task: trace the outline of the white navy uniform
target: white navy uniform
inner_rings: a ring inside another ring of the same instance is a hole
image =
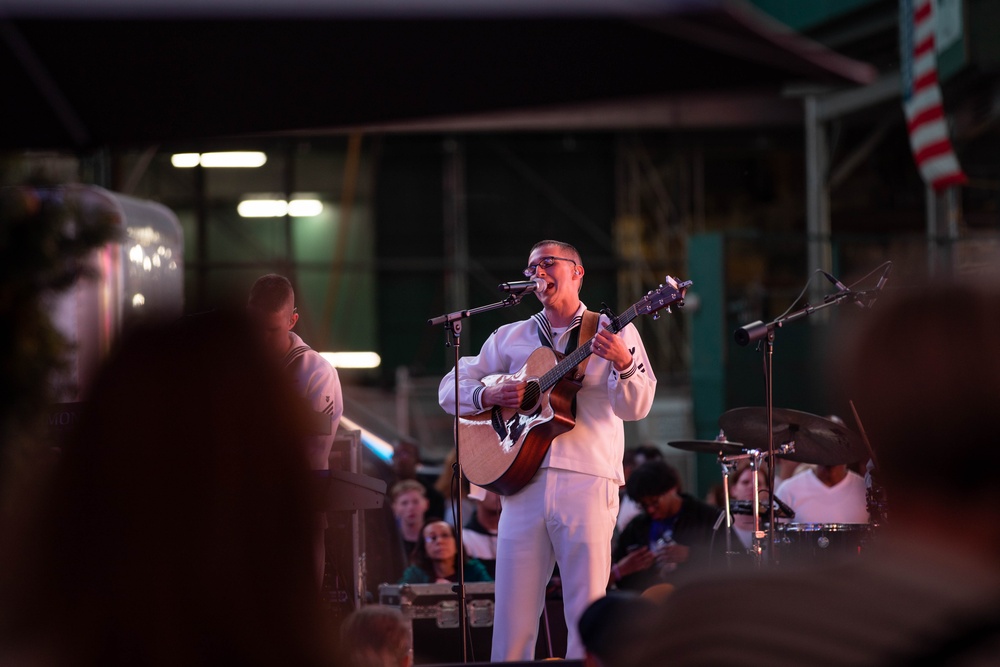
[[[533,658],[539,617],[544,603],[545,587],[558,561],[568,634],[567,659],[583,658],[584,651],[577,627],[579,618],[590,603],[605,594],[611,566],[611,541],[618,511],[620,486],[624,483],[623,467],[624,439],[623,420],[643,419],[652,405],[656,382],[638,331],[630,324],[618,334],[633,356],[633,365],[619,374],[607,360],[591,355],[581,391],[576,396],[576,426],[554,439],[538,473],[521,491],[503,498],[498,541],[493,661],[529,660]],[[543,311],[523,321],[502,326],[487,339],[478,355],[459,359],[459,408],[462,414],[481,413],[482,377],[495,374],[510,374],[520,369],[534,350],[544,343],[563,352],[574,328],[580,327],[585,306],[581,304],[569,329],[554,333]],[[455,405],[453,373],[447,374],[439,385],[439,404],[452,413]],[[610,321],[602,315],[599,327]]]
[[[337,370],[329,362],[303,342],[301,338],[293,332],[289,332],[291,347],[284,357],[283,366],[290,374],[297,392],[306,399],[308,404],[313,411],[329,416],[331,420],[331,428],[330,435],[312,435],[307,438],[308,455],[311,467],[315,470],[329,470],[329,456],[343,411],[343,398]]]

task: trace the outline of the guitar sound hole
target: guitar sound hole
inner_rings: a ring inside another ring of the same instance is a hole
[[[525,412],[530,412],[537,406],[541,392],[540,387],[537,381],[532,381],[527,384],[522,402],[520,406],[520,411]]]

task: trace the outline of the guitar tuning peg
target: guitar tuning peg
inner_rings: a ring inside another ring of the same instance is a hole
[[[665,310],[666,310],[667,313],[672,313],[671,307],[669,306],[667,306]]]
[[[655,321],[659,319],[660,318],[660,314],[659,311],[656,312],[652,314],[652,319]]]

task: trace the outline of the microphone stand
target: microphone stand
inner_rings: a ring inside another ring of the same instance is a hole
[[[458,479],[458,496],[455,512],[455,528],[458,558],[458,583],[452,588],[458,595],[459,619],[459,630],[461,635],[462,657],[463,664],[468,662],[467,630],[468,624],[468,617],[464,562],[464,548],[463,539],[464,525],[461,494],[463,473],[461,463],[461,449],[459,445],[459,414],[460,410],[459,387],[459,379],[460,339],[463,319],[493,310],[518,305],[527,291],[513,293],[502,301],[475,308],[448,313],[428,320],[428,325],[433,326],[444,325],[447,331],[445,345],[454,349],[454,393],[455,397],[454,422],[454,434],[456,458],[453,470]]]
[[[768,483],[772,495],[774,491],[775,457],[773,411],[773,358],[775,335],[775,330],[820,310],[839,303],[848,298],[856,299],[860,293],[847,290],[825,297],[823,305],[813,306],[807,303],[803,308],[778,318],[766,324],[759,320],[739,328],[734,333],[736,342],[743,347],[751,342],[764,340],[765,409],[767,424],[767,458],[771,465],[768,474]],[[770,501],[768,511],[769,530],[770,536],[768,554],[769,563],[774,566],[780,562],[775,534],[775,503]],[[764,537],[755,522],[756,538]],[[754,507],[759,504],[755,499]]]

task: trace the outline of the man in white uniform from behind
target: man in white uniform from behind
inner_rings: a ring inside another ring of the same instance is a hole
[[[300,337],[292,331],[299,317],[296,311],[294,290],[288,278],[274,274],[268,274],[258,279],[251,289],[248,302],[248,312],[257,325],[265,346],[288,372],[298,393],[307,401],[309,408],[317,414],[317,432],[324,431],[329,423],[329,433],[318,433],[307,438],[307,452],[311,467],[320,475],[329,470],[329,456],[343,411],[343,399],[337,370],[319,354],[306,345]],[[318,581],[322,582],[325,554],[323,535],[326,524],[325,514],[320,518],[316,546],[316,562]]]

